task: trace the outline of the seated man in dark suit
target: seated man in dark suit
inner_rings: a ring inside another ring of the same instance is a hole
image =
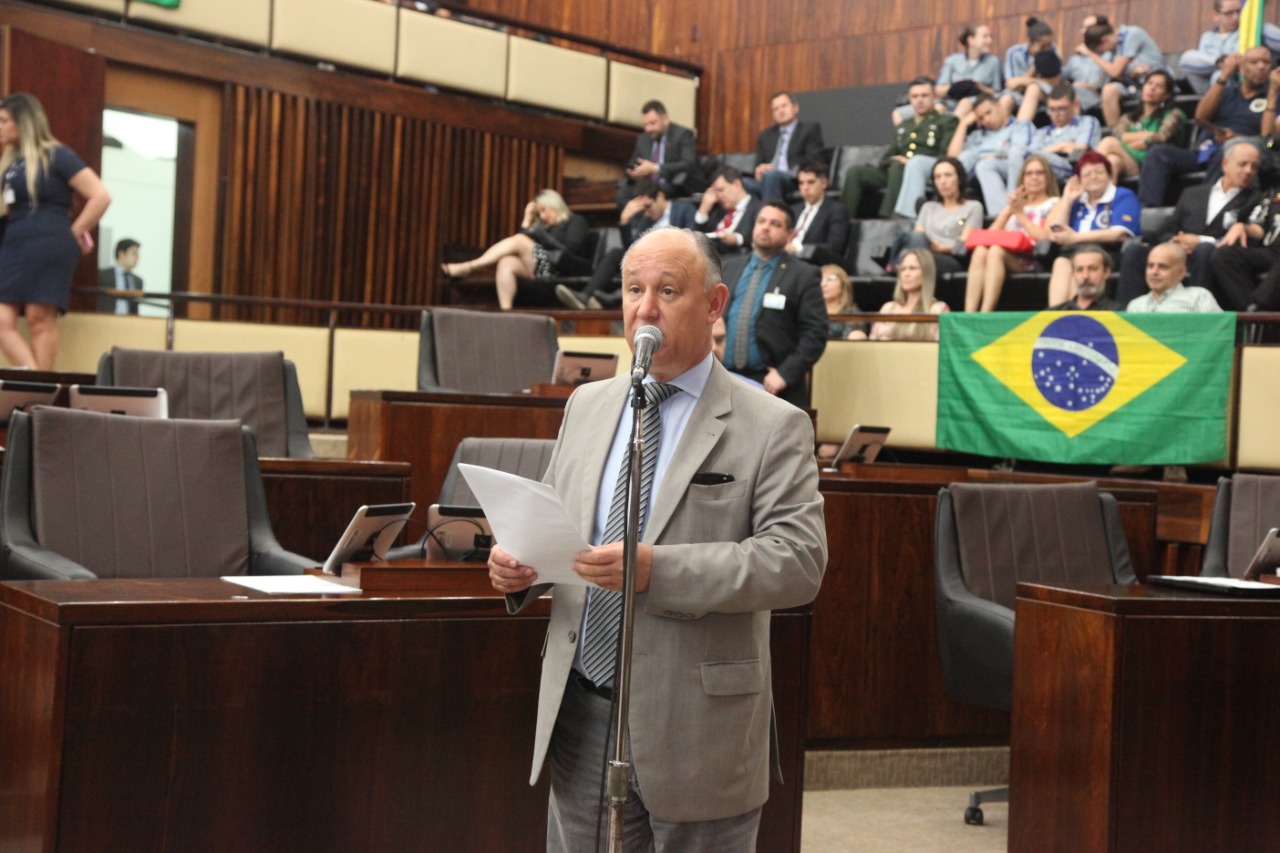
[[[679,228],[695,229],[695,209],[690,202],[681,200],[668,201],[666,193],[649,179],[642,179],[635,184],[637,195],[627,203],[622,212],[619,222],[622,247],[609,249],[592,272],[588,286],[581,290],[575,290],[561,283],[555,287],[556,297],[566,306],[581,310],[616,306],[621,300],[620,291],[621,262],[626,250],[643,234],[652,229],[669,226]]]
[[[118,290],[141,291],[143,287],[143,279],[132,272],[139,260],[140,242],[126,237],[117,242],[115,249],[115,262],[112,267],[104,268],[99,271],[98,287],[103,290]],[[138,311],[138,303],[133,300],[101,295],[97,298],[97,311],[101,313],[130,314],[136,315]]]
[[[1280,186],[1273,186],[1250,212],[1230,228],[1213,253],[1212,262],[1215,283],[1221,292],[1220,303],[1228,311],[1280,311]],[[1261,282],[1256,279],[1259,274],[1263,275]]]
[[[717,171],[702,199],[695,215],[695,228],[708,233],[722,254],[736,253],[742,250],[751,248],[753,227],[762,203],[747,193],[741,173],[731,167],[725,166]]]
[[[655,182],[668,198],[684,197],[703,189],[704,185],[699,168],[694,131],[671,122],[663,102],[651,99],[642,106],[643,131],[637,138],[634,150],[626,168],[627,178],[620,183],[617,200],[620,208],[638,193],[637,182],[646,179]]]
[[[756,219],[751,253],[728,259],[724,266],[724,279],[730,290],[730,302],[726,315],[727,335],[724,365],[732,371],[762,383],[766,391],[805,409],[809,404],[808,373],[825,350],[828,322],[818,268],[785,253],[794,232],[794,222],[790,209],[780,202],[765,203]]]
[[[1245,219],[1258,200],[1259,192],[1255,181],[1261,157],[1259,150],[1249,142],[1239,140],[1229,144],[1223,157],[1222,176],[1214,183],[1187,187],[1180,196],[1173,216],[1159,233],[1151,237],[1151,246],[1171,241],[1180,245],[1189,258],[1189,285],[1210,290],[1221,303],[1223,294],[1213,285],[1211,259],[1215,248],[1233,225]],[[1124,304],[1147,293],[1145,274],[1149,246],[1132,240],[1122,251],[1116,300]]]
[[[755,179],[744,179],[744,185],[749,193],[764,200],[782,199],[797,188],[795,172],[799,165],[809,160],[821,157],[825,148],[820,123],[799,121],[800,106],[788,92],[779,92],[771,98],[771,112],[775,123],[761,132],[757,139]]]
[[[794,236],[786,250],[818,266],[829,263],[842,264],[849,231],[848,215],[843,205],[836,201],[827,199],[828,177],[826,163],[811,161],[800,166],[798,173],[798,185],[803,201],[792,208],[796,224]]]

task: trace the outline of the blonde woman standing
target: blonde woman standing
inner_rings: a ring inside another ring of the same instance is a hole
[[[38,99],[27,93],[14,93],[0,100],[0,171],[7,224],[0,245],[0,350],[12,365],[50,371],[56,358],[58,342],[57,318],[68,306],[72,277],[81,257],[94,249],[90,234],[111,202],[110,196],[97,175],[76,154],[52,135],[44,109]],[[86,200],[81,212],[73,221],[69,213],[76,193]],[[25,317],[30,335],[29,344],[17,329],[18,317]]]

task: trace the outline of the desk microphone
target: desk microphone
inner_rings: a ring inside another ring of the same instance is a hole
[[[663,346],[663,334],[658,328],[647,324],[636,331],[633,338],[634,356],[632,372],[632,383],[641,383],[648,372],[652,358]]]

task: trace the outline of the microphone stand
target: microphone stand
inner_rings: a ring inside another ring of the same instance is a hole
[[[622,609],[614,688],[616,711],[614,730],[614,753],[607,770],[606,789],[608,804],[608,839],[607,850],[611,853],[623,853],[624,808],[628,797],[630,770],[627,733],[629,721],[629,704],[632,640],[634,623],[635,569],[640,523],[639,513],[644,445],[642,434],[642,418],[647,401],[643,386],[643,376],[632,376],[632,401],[633,413],[629,483],[624,535]]]

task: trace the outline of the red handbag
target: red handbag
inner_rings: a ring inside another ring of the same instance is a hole
[[[987,229],[972,229],[966,237],[965,246],[970,250],[979,246],[994,246],[1003,248],[1015,254],[1032,254],[1035,244],[1026,232],[1018,231]]]

